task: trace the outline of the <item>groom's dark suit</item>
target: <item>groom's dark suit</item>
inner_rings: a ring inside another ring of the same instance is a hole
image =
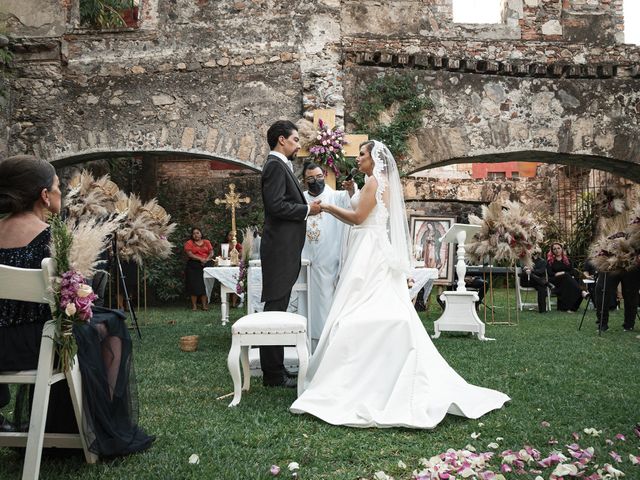
[[[292,289],[299,274],[301,263],[301,254],[305,240],[308,207],[298,180],[288,166],[278,157],[269,155],[262,171],[262,196],[264,207],[264,226],[260,249],[262,269],[262,299],[265,303],[264,311],[286,311]],[[267,383],[278,383],[285,373],[283,363],[283,347],[260,347],[260,355],[263,379]]]

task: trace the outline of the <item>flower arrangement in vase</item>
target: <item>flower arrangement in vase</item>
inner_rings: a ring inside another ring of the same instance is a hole
[[[344,146],[347,144],[344,131],[339,127],[330,128],[321,118],[318,123],[318,130],[314,141],[312,145],[309,149],[309,153],[315,162],[322,166],[326,166],[328,170],[333,172],[336,176],[340,176],[340,167],[345,164],[345,157]]]

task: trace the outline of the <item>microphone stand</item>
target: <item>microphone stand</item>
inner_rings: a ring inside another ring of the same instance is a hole
[[[125,300],[130,313],[131,313],[132,322],[137,332],[139,339],[142,339],[140,329],[137,320],[136,313],[130,298],[127,288],[118,251],[117,244],[117,235],[114,233],[112,240],[112,247],[116,264],[117,274],[122,286],[123,292],[123,296]]]

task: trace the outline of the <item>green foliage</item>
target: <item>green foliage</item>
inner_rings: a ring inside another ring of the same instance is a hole
[[[189,238],[190,228],[183,225],[179,224],[169,238],[173,244],[172,255],[166,259],[158,260],[152,260],[145,265],[146,272],[149,285],[153,290],[157,299],[164,302],[171,302],[185,297],[185,284],[184,273],[186,261],[186,257],[183,253],[183,247],[185,240]]]
[[[51,231],[51,235],[53,243],[53,249],[55,254],[56,270],[62,273],[70,270],[69,259],[69,254],[73,241],[73,237],[67,226],[58,215],[53,215],[50,219]]]
[[[80,0],[80,22],[82,26],[93,28],[102,29],[125,27],[126,24],[120,13],[123,10],[133,7],[133,0]]]
[[[172,216],[172,221],[177,222],[177,227],[169,240],[174,244],[173,253],[170,258],[160,261],[155,261],[146,265],[149,284],[157,299],[166,302],[171,302],[185,298],[184,281],[184,273],[186,262],[186,257],[183,251],[184,244],[190,237],[191,228],[196,227],[202,229],[203,236],[210,241],[214,249],[214,255],[220,255],[219,244],[224,241],[230,228],[230,211],[223,205],[216,205],[213,201],[221,196],[220,191],[211,190],[204,193],[198,205],[181,203],[185,198],[185,190],[175,185],[163,185],[158,194],[158,201]],[[236,227],[238,235],[238,241],[242,242],[241,233],[247,226],[254,226],[261,230],[264,219],[264,215],[261,203],[252,198],[252,204],[244,205],[236,211]],[[235,180],[239,191],[244,192],[248,191],[248,185],[239,185],[240,181]]]
[[[416,84],[414,80],[408,75],[394,73],[380,77],[362,88],[358,95],[357,111],[352,116],[358,132],[368,133],[370,137],[384,142],[395,156],[402,158],[407,152],[407,141],[409,136],[422,126],[423,110],[433,108],[433,103],[422,86]],[[381,114],[391,109],[395,110],[391,121],[385,124],[381,120]]]
[[[269,467],[277,463],[283,470],[277,478],[291,478],[286,466],[293,461],[300,463],[300,479],[327,480],[371,479],[379,469],[399,480],[410,480],[421,459],[472,444],[478,452],[489,451],[488,444],[500,436],[498,452],[530,445],[546,456],[558,449],[570,458],[565,446],[575,442],[584,448],[595,447],[595,464],[611,463],[626,474],[625,479],[640,478],[640,466],[632,465],[627,455],[638,455],[639,438],[632,432],[640,411],[640,379],[634,366],[640,362],[640,351],[636,334],[622,332],[622,311],[611,311],[610,330],[600,337],[596,332],[594,311],[588,311],[581,331],[576,329],[580,316],[554,311],[542,315],[529,311],[522,312],[518,327],[487,325],[486,335],[497,340],[483,343],[464,334],[446,333],[434,342],[440,353],[461,376],[471,383],[503,391],[513,399],[506,407],[475,420],[449,415],[433,430],[354,428],[333,426],[307,415],[293,415],[287,410],[296,397],[295,389],[265,388],[255,376],[237,408],[228,408],[231,397],[216,399],[233,391],[226,360],[231,340],[230,326],[221,326],[219,306],[207,312],[192,312],[185,308],[149,309],[142,330],[142,341],[134,340],[141,427],[158,438],[147,452],[87,466],[81,454],[42,458],[41,479],[82,480],[240,479],[270,480]],[[25,454],[7,448],[0,448],[2,479],[19,479]],[[191,354],[179,351],[179,336],[199,334],[199,349]],[[496,291],[496,321],[506,320],[506,291]],[[428,315],[420,314],[429,333],[441,312],[433,300]],[[507,480],[532,479],[537,475],[505,473]],[[589,426],[603,432],[593,438],[582,431]],[[623,457],[621,463],[613,463],[608,453],[614,450]],[[542,478],[549,478],[553,468],[543,469],[534,464],[528,468],[540,468]],[[231,323],[244,313],[239,309],[230,309]],[[200,464],[189,464],[188,458],[195,453],[200,457]],[[617,432],[627,436],[624,442],[614,439]],[[399,459],[409,466],[405,470],[398,466]],[[473,432],[482,434],[478,439],[470,438]],[[578,432],[580,439],[574,440],[571,432]],[[497,457],[490,464],[500,466]],[[616,444],[606,445],[607,438]]]
[[[582,269],[582,264],[588,256],[589,248],[595,237],[597,223],[595,194],[586,191],[579,200],[578,209],[578,213],[571,236],[567,242],[567,249],[570,256],[578,269]]]

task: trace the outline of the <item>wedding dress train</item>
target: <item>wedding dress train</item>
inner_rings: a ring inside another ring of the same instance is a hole
[[[358,427],[386,427],[433,428],[449,413],[475,419],[499,407],[511,399],[501,392],[469,384],[451,368],[435,347],[411,303],[405,274],[393,267],[389,259],[389,243],[386,227],[386,208],[379,202],[362,225],[351,227],[347,248],[347,253],[334,300],[317,348],[311,359],[305,382],[305,390],[289,409],[294,413],[309,413],[331,424]],[[352,201],[357,204],[357,194]]]

